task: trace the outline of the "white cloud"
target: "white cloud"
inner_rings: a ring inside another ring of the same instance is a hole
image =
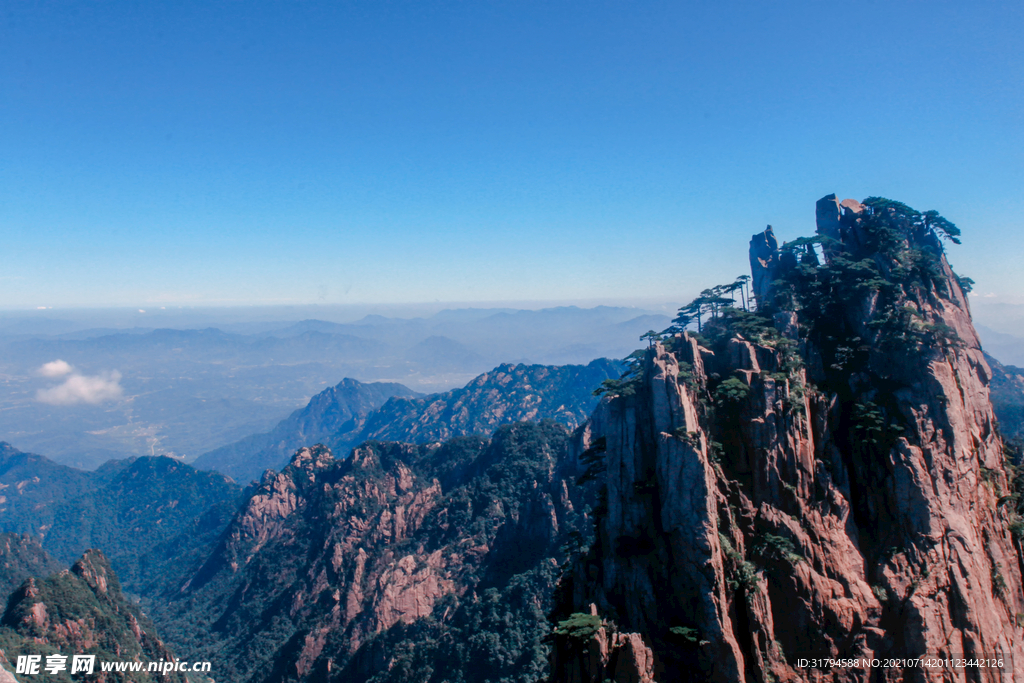
[[[72,405],[81,403],[96,404],[106,401],[119,399],[123,395],[123,390],[119,383],[121,376],[120,372],[115,371],[93,376],[87,376],[75,373],[70,375],[62,384],[51,388],[38,390],[36,397],[38,401],[54,405]]]
[[[59,359],[43,364],[38,370],[38,374],[43,376],[52,378],[61,377],[70,373],[73,371],[73,367],[65,361]]]

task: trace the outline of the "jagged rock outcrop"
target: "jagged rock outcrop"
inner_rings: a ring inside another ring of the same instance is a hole
[[[771,290],[772,274],[778,264],[778,243],[771,225],[768,225],[765,231],[754,235],[751,240],[749,251],[752,276],[752,291],[756,301],[770,301],[772,297]]]
[[[102,682],[127,681],[142,683],[159,680],[186,683],[186,676],[181,672],[154,673],[146,670],[149,662],[172,662],[175,658],[157,635],[150,621],[122,595],[120,584],[108,561],[99,550],[88,550],[71,568],[45,579],[30,578],[10,597],[0,623],[0,658],[7,662],[14,662],[19,655],[41,655],[45,664],[48,655],[64,655],[65,669],[56,673],[41,673],[49,680],[71,682],[69,662],[74,654],[95,655],[94,674],[88,679]],[[137,672],[102,672],[101,662],[143,662],[142,670]],[[74,681],[82,677],[76,673]]]
[[[462,671],[463,680],[536,680],[545,665],[541,640],[547,633],[546,613],[565,542],[591,525],[583,512],[585,489],[565,486],[578,473],[568,448],[569,432],[551,421],[540,424],[520,423],[499,429],[491,439],[473,436],[424,445],[372,441],[354,449],[349,458],[337,459],[323,445],[299,450],[282,473],[268,472],[241,509],[204,565],[158,609],[160,622],[177,641],[192,644],[182,656],[219,661],[218,682],[364,681],[388,672],[388,681],[428,680],[405,672],[449,668]],[[193,614],[207,615],[196,625]]]
[[[604,438],[607,508],[599,512],[596,543],[574,561],[560,583],[556,622],[595,605],[606,629],[638,638],[652,651],[656,681],[924,680],[932,674],[912,665],[874,668],[806,668],[798,660],[819,657],[902,658],[1000,655],[1004,668],[942,670],[945,680],[1024,681],[1024,595],[1021,582],[1023,526],[989,397],[990,368],[983,357],[959,280],[946,262],[937,233],[956,229],[932,211],[923,215],[888,200],[838,201],[832,195],[818,202],[818,238],[779,248],[768,231],[752,239],[751,256],[759,312],[727,311],[704,327],[702,344],[685,332],[650,348],[634,378],[601,404],[581,448]],[[597,681],[608,672],[556,637],[551,681]]]
[[[589,616],[594,619],[590,628],[577,632],[556,630],[551,636],[555,642],[553,670],[558,672],[559,679],[571,683],[654,683],[654,656],[638,633],[615,633],[604,625],[596,626],[598,617],[597,607],[591,603]]]

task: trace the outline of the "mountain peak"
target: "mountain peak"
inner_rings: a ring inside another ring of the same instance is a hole
[[[731,306],[729,285],[711,289],[680,312],[680,320],[694,320],[700,332],[678,329],[643,352],[622,379],[611,383],[591,422],[588,452],[607,491],[607,509],[597,511],[597,541],[563,574],[551,680],[654,680],[641,662],[657,661],[658,680],[804,681],[831,674],[800,667],[800,652],[822,657],[917,658],[937,652],[998,653],[1017,668],[1024,659],[1018,615],[1022,605],[1020,508],[1004,450],[989,398],[990,371],[973,330],[962,282],[946,261],[941,238],[956,239],[960,231],[934,211],[920,212],[883,197],[840,202],[832,194],[817,203],[817,235],[779,245],[771,228],[752,236],[750,253],[756,309]],[[911,664],[885,676],[914,676]]]
[[[111,568],[109,561],[99,549],[88,549],[83,555],[71,568],[71,572],[81,578],[96,592],[116,596],[120,596],[120,586]]]
[[[335,460],[329,448],[321,444],[317,444],[310,447],[303,447],[296,452],[289,463],[288,467],[292,469],[299,469],[307,471],[311,471],[329,468],[334,464]]]

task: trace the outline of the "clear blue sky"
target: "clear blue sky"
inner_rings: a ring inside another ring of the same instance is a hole
[[[812,232],[814,200],[834,190],[843,197],[889,196],[921,209],[936,209],[963,229],[965,245],[951,250],[955,268],[977,280],[979,291],[1010,299],[1024,294],[1024,4],[1017,2],[516,2],[8,2],[0,10],[0,307],[205,304],[684,298],[745,271],[748,236],[771,222],[784,239]]]

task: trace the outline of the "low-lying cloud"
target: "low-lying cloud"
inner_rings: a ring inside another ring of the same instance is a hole
[[[73,366],[62,360],[56,360],[39,367],[38,374],[51,378],[67,377],[62,383],[51,388],[38,390],[36,396],[38,401],[53,405],[98,404],[106,401],[119,400],[123,394],[123,388],[119,385],[121,375],[117,370],[90,376],[75,372]]]
[[[60,377],[69,374],[73,371],[73,367],[65,361],[59,359],[43,364],[38,370],[38,374],[50,378]]]

